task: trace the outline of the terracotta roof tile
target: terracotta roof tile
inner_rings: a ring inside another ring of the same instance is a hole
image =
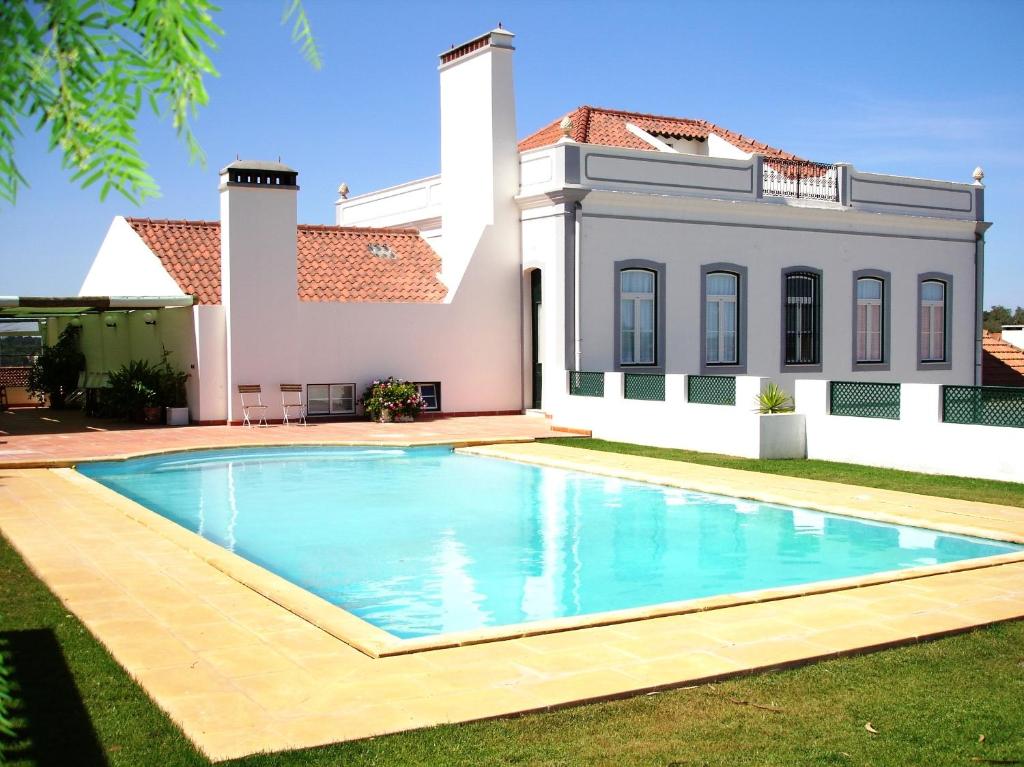
[[[1002,340],[1000,335],[984,331],[983,339],[982,384],[988,386],[1011,386],[1024,387],[1024,350]]]
[[[671,117],[586,106],[581,106],[568,114],[573,124],[572,137],[575,142],[635,149],[651,150],[651,146],[626,129],[626,123],[631,123],[648,132],[658,136],[705,139],[712,132],[745,152],[757,152],[769,157],[799,160],[797,156],[704,120]],[[556,143],[562,135],[559,125],[563,117],[559,118],[519,142],[519,151],[542,147]]]
[[[298,298],[303,301],[437,303],[444,300],[447,290],[438,277],[441,267],[440,258],[416,230],[359,228],[300,224],[297,228],[297,262]],[[200,304],[219,304],[221,300],[220,261],[220,226],[218,222],[128,218],[128,222],[160,260],[164,267],[184,292],[196,295]]]

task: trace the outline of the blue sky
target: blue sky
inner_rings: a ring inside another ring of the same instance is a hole
[[[220,75],[208,81],[210,104],[199,115],[194,128],[208,158],[205,167],[189,164],[187,152],[167,122],[145,117],[140,128],[143,152],[163,195],[138,207],[113,195],[100,204],[96,190],[78,190],[30,124],[17,144],[18,161],[30,184],[13,207],[0,202],[0,295],[75,294],[114,214],[215,220],[218,216],[217,169],[236,157],[282,160],[300,170],[299,220],[308,223],[333,223],[334,190],[345,180],[356,194],[439,171],[437,53],[502,23],[516,34],[516,91],[519,133],[523,136],[580,104],[707,119],[814,160],[852,162],[857,169],[968,182],[975,165],[986,169],[986,217],[995,223],[987,238],[986,304],[1024,305],[1024,44],[1024,1],[923,2],[657,2],[340,2],[305,0],[325,62],[320,72],[309,68],[279,22],[284,2],[223,0],[217,21],[226,32],[213,56]]]

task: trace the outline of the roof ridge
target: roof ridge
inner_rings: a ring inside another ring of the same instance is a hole
[[[303,224],[299,223],[296,228],[317,231],[325,231],[348,232],[359,234],[415,235],[421,236],[420,231],[412,227],[398,228],[346,226],[323,224]]]
[[[677,121],[700,124],[708,121],[695,118],[660,115],[651,113],[601,107],[597,107],[590,105],[583,105],[582,109],[599,112],[624,116],[629,116],[649,118],[663,120]]]
[[[126,216],[125,220],[130,223],[144,223],[149,224],[172,225],[212,226],[220,226],[220,221],[204,220],[200,219],[196,220],[190,219],[164,219],[144,217],[138,217]]]

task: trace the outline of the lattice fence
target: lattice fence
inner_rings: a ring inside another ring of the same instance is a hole
[[[690,375],[687,379],[687,399],[689,403],[703,404],[726,405],[732,406],[736,404],[736,380],[734,376]]]
[[[994,426],[1024,428],[1024,389],[1009,387],[983,387],[947,385],[943,387],[943,421],[950,423],[972,424]]]
[[[569,371],[569,391],[570,395],[581,396],[600,397],[604,397],[604,372]]]
[[[831,381],[830,386],[830,414],[835,415],[898,420],[900,416],[901,386],[897,383],[852,382],[842,381]]]
[[[632,373],[626,372],[624,376],[624,399],[641,400],[652,400],[665,401],[665,375]]]

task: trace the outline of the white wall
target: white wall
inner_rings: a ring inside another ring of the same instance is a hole
[[[554,425],[591,431],[594,438],[638,444],[757,458],[791,458],[804,456],[803,418],[798,415],[762,416],[754,412],[756,397],[765,381],[758,377],[740,376],[736,378],[736,405],[690,404],[687,400],[687,375],[666,375],[664,401],[626,400],[623,395],[623,373],[605,373],[604,397],[570,396],[563,376],[560,398],[544,408],[552,412]]]
[[[743,151],[729,142],[715,134],[711,133],[708,137],[707,142],[708,149],[707,154],[712,157],[719,158],[742,159],[747,159],[751,157],[751,153]]]
[[[82,296],[169,296],[184,295],[183,291],[165,270],[157,256],[152,253],[128,222],[121,216],[115,216],[78,293]]]
[[[941,385],[910,383],[902,385],[900,420],[829,415],[829,381],[801,380],[796,382],[797,410],[806,418],[807,458],[877,466],[929,473],[983,478],[1024,483],[1024,463],[1021,459],[1021,429],[1017,428],[942,423]]]

